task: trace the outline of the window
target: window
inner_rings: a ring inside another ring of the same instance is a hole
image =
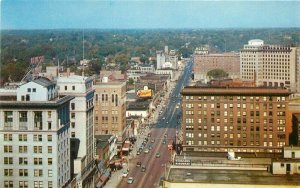
[[[28,160],[27,157],[20,157],[19,160],[19,165],[27,165],[28,164]]]
[[[11,111],[5,111],[4,114],[4,119],[5,123],[9,123],[13,122],[13,112]]]
[[[27,88],[27,92],[31,92],[31,88]]]
[[[74,138],[75,136],[75,132],[71,132],[71,137]]]
[[[52,153],[52,146],[48,146],[48,153]]]
[[[37,177],[42,177],[43,175],[43,170],[41,169],[34,169],[34,176]]]
[[[48,170],[48,177],[52,177],[53,175],[53,171],[52,170]]]
[[[53,163],[52,158],[48,158],[48,165],[52,165]]]
[[[42,188],[43,186],[43,181],[34,181],[34,188]]]
[[[13,176],[13,169],[4,169],[4,176]]]
[[[71,118],[74,119],[75,117],[75,113],[71,113]]]
[[[40,141],[41,143],[42,139],[42,135],[36,135],[36,133],[33,137],[33,141]]]
[[[12,146],[10,145],[5,145],[4,148],[4,153],[12,153]]]
[[[4,164],[13,164],[13,157],[4,157]]]
[[[43,120],[42,116],[42,112],[36,111],[34,113],[34,129],[37,130],[42,130],[42,126],[43,126],[42,124]]]
[[[67,90],[67,86],[65,86],[65,90]]]
[[[75,103],[71,103],[71,110],[75,110]]]
[[[42,153],[42,146],[34,146],[34,153]]]
[[[75,86],[72,86],[72,90],[75,90]]]
[[[33,92],[36,92],[36,88],[33,88]]]
[[[19,188],[28,188],[28,181],[19,181]]]
[[[48,130],[51,130],[52,128],[52,122],[48,122]]]
[[[19,153],[27,153],[28,149],[27,150],[27,146],[19,146]]]
[[[27,122],[27,112],[19,112],[19,121],[22,122]]]
[[[42,158],[34,158],[34,165],[42,165]]]
[[[52,142],[52,135],[47,135],[47,138],[48,142]]]
[[[75,128],[75,122],[71,122],[71,127],[74,128]]]
[[[13,181],[4,181],[4,188],[13,188]]]
[[[52,181],[48,181],[48,188],[53,188],[53,182]]]
[[[13,140],[12,135],[13,134],[4,134],[4,141],[12,141]]]
[[[19,169],[19,176],[23,176],[27,177],[28,175],[28,169]]]
[[[19,141],[27,141],[27,134],[19,134]]]

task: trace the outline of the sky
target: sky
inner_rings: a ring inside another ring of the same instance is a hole
[[[249,28],[300,27],[300,1],[248,1],[242,0],[228,1],[224,1],[176,0],[146,0],[142,1],[134,0],[129,1],[123,0],[25,0],[1,0],[1,29],[66,29],[73,28],[80,29],[84,28],[115,29],[143,29],[172,28],[176,29],[187,28]]]

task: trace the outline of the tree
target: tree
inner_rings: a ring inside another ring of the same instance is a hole
[[[221,78],[229,76],[227,75],[229,74],[222,69],[212,69],[214,70],[210,70],[207,74],[208,77],[211,78]]]
[[[131,78],[130,77],[127,83],[130,85],[134,84],[134,80]]]

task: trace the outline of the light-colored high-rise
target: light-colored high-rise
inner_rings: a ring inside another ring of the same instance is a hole
[[[70,168],[70,146],[69,125],[70,121],[69,114],[69,108],[70,102],[74,97],[68,96],[58,97],[56,85],[48,80],[43,78],[39,78],[22,85],[13,90],[1,89],[0,100],[0,145],[1,149],[0,160],[0,187],[6,188],[9,187],[39,187],[58,188],[66,186],[70,180],[71,171]]]
[[[257,86],[280,87],[287,87],[292,91],[296,91],[300,88],[297,88],[297,54],[298,48],[285,45],[265,45],[263,40],[255,39],[249,41],[240,52],[240,61],[241,79],[247,81],[251,80],[255,80]]]
[[[93,110],[94,108],[93,103],[94,93],[93,84],[93,80],[94,79],[82,76],[75,75],[71,76],[58,77],[57,82],[58,87],[59,85],[59,95],[68,95],[76,97],[70,102],[70,123],[71,151],[71,159],[75,162],[71,165],[74,165],[73,172],[75,176],[78,187],[93,187],[94,180],[93,177],[95,168],[94,163],[94,121]]]

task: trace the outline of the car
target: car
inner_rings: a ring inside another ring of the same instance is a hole
[[[127,177],[128,175],[128,171],[124,171],[122,174],[122,177]]]
[[[141,171],[141,172],[145,172],[146,171],[146,167],[143,165],[142,164]]]
[[[129,177],[127,180],[128,185],[129,184],[132,184],[134,182],[134,178],[133,177]]]
[[[160,156],[160,153],[158,151],[155,156],[157,158],[161,157]]]
[[[161,119],[165,120],[167,118],[164,117]]]
[[[149,149],[145,149],[144,152],[145,153],[149,153]]]
[[[141,162],[137,162],[136,166],[139,167],[141,166]]]
[[[155,139],[151,139],[151,143],[154,143],[155,141]]]
[[[167,124],[170,122],[166,121]]]
[[[151,146],[150,144],[148,148],[150,149],[148,150],[150,150],[154,149],[153,148],[152,144]]]
[[[163,140],[163,144],[166,144],[166,140]]]
[[[151,133],[148,133],[148,137],[151,137]]]
[[[140,155],[142,153],[139,151],[137,151],[137,155]]]

